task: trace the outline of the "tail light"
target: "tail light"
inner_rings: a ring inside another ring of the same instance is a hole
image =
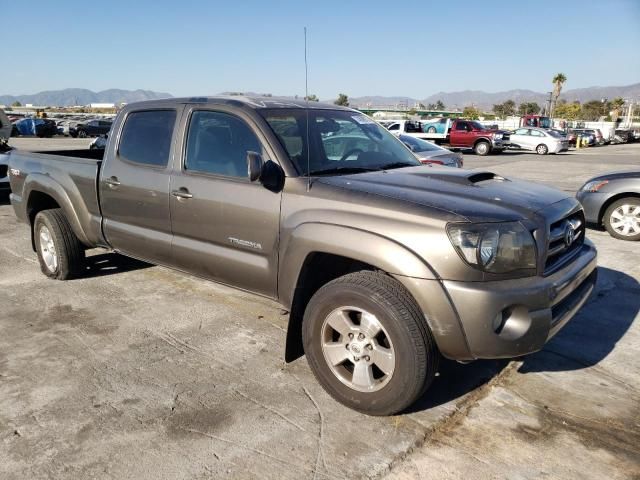
[[[444,163],[440,161],[434,160],[420,159],[422,160],[420,160],[422,164],[431,164],[444,165]]]

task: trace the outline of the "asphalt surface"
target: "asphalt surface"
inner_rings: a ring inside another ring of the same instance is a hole
[[[410,412],[389,418],[366,417],[336,404],[316,383],[304,358],[286,366],[282,361],[287,318],[277,304],[255,296],[102,251],[92,251],[86,277],[68,282],[51,281],[41,274],[24,225],[18,224],[5,198],[0,205],[0,478],[200,479],[209,478],[364,478],[425,479],[512,478],[640,479],[640,326],[640,244],[615,240],[602,231],[587,232],[599,249],[600,274],[596,291],[586,306],[541,352],[519,360],[462,364],[445,361],[433,386]],[[487,169],[505,176],[527,178],[574,192],[591,174],[640,166],[640,144],[594,148],[581,152],[542,157],[518,152],[487,157],[465,156],[465,167]],[[84,147],[90,140],[18,138],[10,143],[32,150]]]

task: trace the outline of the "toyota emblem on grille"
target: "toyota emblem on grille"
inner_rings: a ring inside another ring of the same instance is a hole
[[[566,247],[570,247],[574,241],[575,239],[575,230],[573,226],[569,221],[565,229],[564,238],[564,242]]]

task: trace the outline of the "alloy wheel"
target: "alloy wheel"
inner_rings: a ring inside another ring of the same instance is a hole
[[[323,323],[321,333],[322,350],[325,360],[331,371],[342,383],[355,390],[362,392],[374,392],[383,388],[390,380],[394,372],[396,359],[393,345],[389,336],[376,316],[362,309],[356,307],[344,306],[333,310],[326,318]]]
[[[623,204],[616,208],[610,215],[610,224],[612,229],[621,236],[634,236],[640,234],[640,206],[638,205]]]

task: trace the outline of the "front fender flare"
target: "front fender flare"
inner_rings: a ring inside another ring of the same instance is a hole
[[[292,302],[302,266],[310,253],[326,253],[341,256],[369,264],[387,273],[423,279],[437,279],[437,275],[428,263],[411,250],[391,239],[374,233],[347,226],[323,223],[304,223],[293,230],[288,237],[288,241],[281,252],[278,285],[279,298],[284,305],[290,307]]]

